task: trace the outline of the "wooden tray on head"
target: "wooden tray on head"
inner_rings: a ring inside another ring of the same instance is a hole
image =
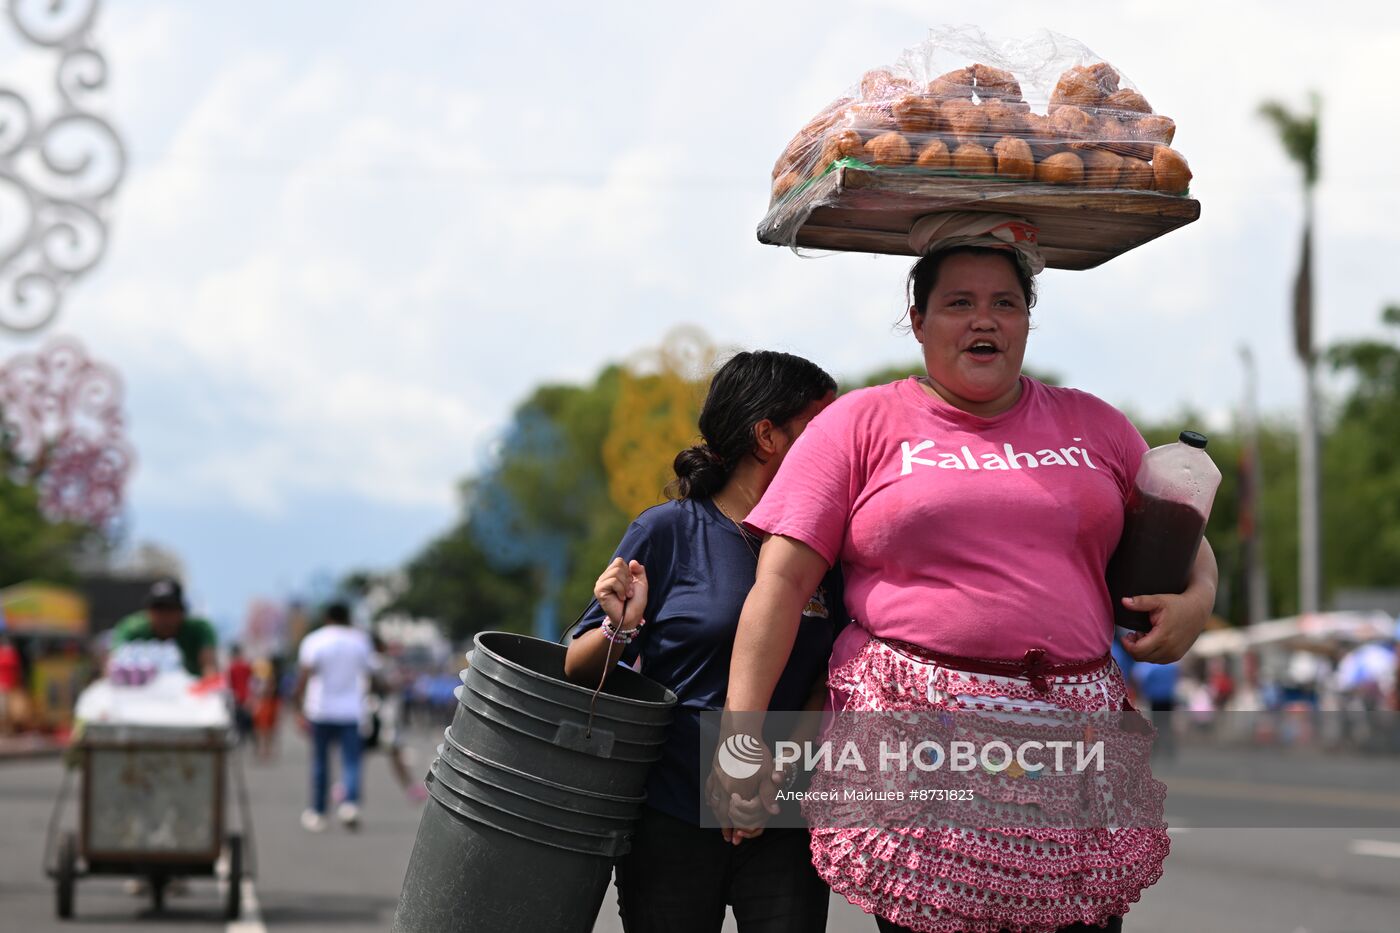
[[[979,211],[1003,213],[1023,217],[1040,228],[1040,242],[1049,268],[1086,270],[1199,218],[1201,204],[1193,199],[1149,192],[1086,190],[1048,185],[858,169],[842,165],[817,180],[769,215],[759,227],[757,239],[766,244],[829,250],[915,256],[906,237],[916,219],[940,211]]]

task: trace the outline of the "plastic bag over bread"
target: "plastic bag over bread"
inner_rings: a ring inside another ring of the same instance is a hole
[[[1192,174],[1184,156],[1173,147],[1177,126],[1171,118],[1156,111],[1148,96],[1115,67],[1072,39],[1047,32],[1028,40],[998,41],[969,26],[932,29],[929,40],[904,52],[895,64],[868,70],[845,92],[800,128],[773,168],[772,209],[836,167],[919,174],[1026,186],[1158,193],[1164,196],[1187,196]]]

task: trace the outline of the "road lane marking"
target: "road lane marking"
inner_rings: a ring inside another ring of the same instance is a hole
[[[1338,807],[1400,812],[1400,795],[1299,785],[1271,785],[1220,780],[1173,776],[1166,779],[1168,794],[1177,793],[1185,796],[1318,805]]]
[[[1357,839],[1350,842],[1350,851],[1355,854],[1400,859],[1400,842],[1396,842],[1376,840]]]
[[[242,879],[241,911],[241,917],[227,924],[226,933],[266,933],[266,928],[261,919],[259,905],[252,879]]]

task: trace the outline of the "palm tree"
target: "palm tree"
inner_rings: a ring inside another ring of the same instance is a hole
[[[1315,92],[1310,95],[1310,110],[1305,113],[1293,112],[1277,101],[1267,101],[1260,106],[1259,114],[1273,126],[1288,157],[1301,170],[1304,200],[1304,218],[1300,259],[1295,279],[1293,316],[1296,351],[1304,369],[1305,393],[1299,440],[1299,505],[1300,525],[1299,612],[1315,613],[1319,610],[1321,554],[1319,490],[1318,412],[1312,327],[1312,234],[1314,222],[1314,193],[1320,172],[1318,148],[1321,100]]]

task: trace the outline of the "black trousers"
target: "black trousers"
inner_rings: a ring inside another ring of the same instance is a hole
[[[807,830],[769,828],[760,836],[735,846],[725,842],[719,830],[697,826],[645,807],[629,854],[619,862],[616,871],[620,915],[626,933],[719,933],[727,906],[731,907],[740,933],[810,933],[825,930],[830,891],[812,866]]]
[[[1121,933],[1122,927],[1122,917],[1115,917],[1110,919],[1106,927],[1101,927],[1083,924],[1076,924],[1061,928],[1055,933]],[[907,933],[911,928],[898,925],[883,918],[877,917],[877,925],[880,933]]]

